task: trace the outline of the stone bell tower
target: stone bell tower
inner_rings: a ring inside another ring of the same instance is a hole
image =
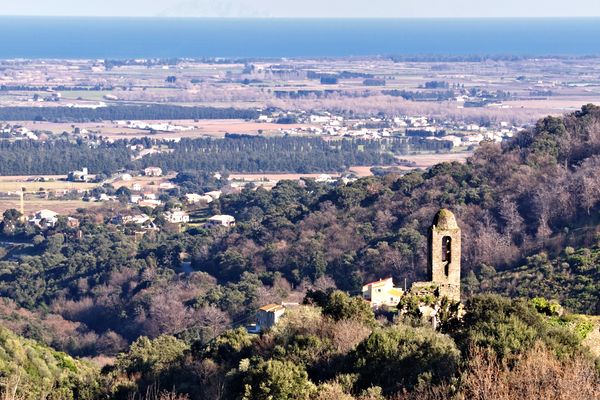
[[[453,301],[460,301],[461,254],[461,231],[457,224],[456,219],[453,213],[446,209],[440,209],[434,218],[432,226],[429,231],[428,268],[428,272],[430,281],[437,286],[440,297],[446,297]]]

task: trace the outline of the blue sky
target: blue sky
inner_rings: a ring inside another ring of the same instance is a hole
[[[407,0],[220,0],[22,0],[2,0],[0,4],[0,15],[56,15],[117,16],[232,17],[470,17],[543,17],[600,16],[600,0]]]

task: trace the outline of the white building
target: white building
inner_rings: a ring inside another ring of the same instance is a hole
[[[174,211],[169,211],[165,212],[164,216],[165,218],[168,222],[176,224],[187,223],[191,220],[188,214],[181,210],[172,210]]]
[[[35,213],[33,217],[29,219],[29,223],[39,226],[43,226],[43,225],[51,227],[55,226],[58,221],[58,213],[51,210],[44,209]]]
[[[362,288],[363,299],[369,302],[373,308],[378,308],[383,306],[394,307],[398,305],[404,293],[402,289],[394,287],[393,278],[389,278],[365,284]]]
[[[277,304],[270,304],[260,308],[257,313],[256,318],[256,323],[258,331],[262,331],[267,330],[271,328],[277,324],[279,320],[284,314],[286,310],[284,306]]]
[[[110,196],[104,193],[103,193],[101,194],[100,194],[97,200],[100,201],[111,201],[116,200],[116,196]]]
[[[163,204],[161,200],[149,199],[145,199],[141,201],[137,204],[141,207],[147,207],[154,208]]]
[[[144,174],[147,176],[159,177],[162,176],[163,172],[161,168],[157,167],[149,167],[144,169]]]
[[[131,195],[130,198],[130,202],[135,204],[139,203],[143,199],[141,195]]]
[[[216,215],[208,219],[207,223],[204,225],[208,228],[223,227],[231,227],[235,226],[235,219],[233,216],[227,215]]]
[[[446,141],[452,142],[453,146],[453,147],[457,147],[461,145],[462,143],[462,138],[454,135],[447,135],[440,138],[441,140]]]
[[[185,197],[188,204],[195,204],[201,202],[210,203],[214,201],[213,197],[212,197],[208,195],[201,195],[196,193],[192,193],[190,194],[186,194]]]
[[[335,182],[335,180],[331,175],[325,174],[320,174],[315,180],[316,182],[323,183],[330,183]]]
[[[78,171],[73,171],[69,172],[68,176],[68,180],[70,181],[77,182],[86,182],[90,180],[90,177],[88,172],[88,168],[82,168],[82,170]]]
[[[135,215],[125,216],[120,215],[113,218],[113,223],[124,225],[129,224],[134,224],[141,225],[151,221],[151,218],[146,214],[139,214]]]

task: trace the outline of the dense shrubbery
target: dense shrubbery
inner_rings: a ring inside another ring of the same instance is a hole
[[[194,399],[296,399],[300,400],[339,399],[363,399],[405,398],[426,399],[453,398],[492,398],[492,394],[504,395],[503,399],[515,399],[514,394],[502,392],[510,388],[517,390],[528,400],[535,398],[540,383],[550,383],[560,390],[548,399],[557,399],[569,392],[573,399],[593,398],[599,394],[599,375],[573,332],[566,328],[555,326],[548,316],[538,313],[532,304],[492,296],[476,297],[466,305],[464,322],[444,334],[436,332],[427,326],[418,327],[379,320],[376,324],[360,322],[361,311],[342,320],[336,320],[313,306],[302,306],[288,310],[282,321],[273,329],[258,336],[250,336],[243,330],[228,331],[212,343],[180,353],[158,369],[116,367],[112,376],[128,376],[118,389],[123,396],[127,390],[142,393],[151,381],[147,377],[159,378],[163,384],[189,395]],[[174,341],[162,343],[143,340],[154,354],[171,354],[174,347],[181,349],[185,346]],[[323,303],[323,311],[331,307],[337,296],[334,291],[328,296],[318,296]],[[139,345],[135,344],[129,353],[121,356],[122,360],[139,359]],[[577,391],[567,387],[572,382],[581,385]],[[533,367],[544,375],[538,375],[526,369]],[[480,342],[491,335],[493,343]],[[523,373],[529,380],[518,378]]]
[[[0,327],[0,397],[9,399],[38,400],[48,398],[64,400],[76,399],[85,400],[95,399],[100,393],[100,385],[98,379],[98,370],[84,362],[78,361],[63,353],[58,352],[33,341],[21,338],[4,328]]]
[[[8,395],[15,389],[19,399],[132,399],[158,400],[179,399],[206,400],[227,399],[316,400],[332,399],[355,400],[468,398],[535,399],[541,392],[549,399],[567,398],[578,400],[596,398],[600,393],[600,376],[585,348],[580,346],[580,338],[568,327],[555,324],[552,317],[538,311],[535,304],[493,296],[476,296],[465,305],[465,319],[444,333],[436,332],[426,323],[413,320],[411,325],[384,319],[364,319],[362,307],[349,307],[355,299],[334,291],[313,293],[308,302],[318,299],[323,307],[301,306],[288,309],[285,316],[274,328],[259,335],[250,335],[244,329],[228,330],[207,343],[191,341],[192,345],[172,336],[162,335],[152,339],[141,337],[116,358],[116,362],[101,371],[31,341],[19,338],[5,329],[0,329],[0,392]],[[341,309],[347,310],[342,317],[327,314],[326,310]]]

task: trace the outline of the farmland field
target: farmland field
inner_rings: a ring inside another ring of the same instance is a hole
[[[27,192],[40,191],[40,189],[49,190],[86,190],[91,189],[97,186],[97,184],[80,182],[72,182],[66,181],[66,176],[62,175],[50,175],[48,176],[43,176],[44,179],[49,181],[29,181],[30,179],[39,178],[41,176],[0,176],[0,192],[13,192],[25,188]]]

